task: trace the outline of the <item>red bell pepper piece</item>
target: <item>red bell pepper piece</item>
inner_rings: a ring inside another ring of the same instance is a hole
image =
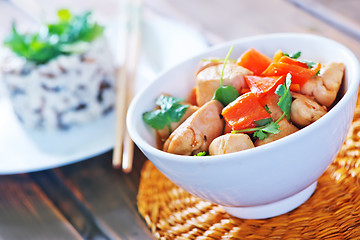
[[[299,66],[304,68],[308,69],[308,68],[307,64],[296,60],[292,58],[285,56],[283,56],[277,61],[281,63],[286,63]]]
[[[292,79],[292,83],[298,84],[302,85],[303,84],[317,73],[321,66],[319,62],[316,67],[312,68],[311,69],[302,67],[297,65],[286,63],[276,62],[278,63],[273,63],[269,65],[269,66],[262,74],[262,76],[282,76],[288,74],[286,73],[290,73],[292,76],[291,81]]]
[[[296,92],[300,92],[301,88],[300,89],[300,84],[294,84],[292,83],[289,88],[290,90]]]
[[[242,95],[246,93],[251,91],[250,88],[242,88],[239,92],[240,95]]]
[[[239,130],[243,129],[256,127],[256,124],[253,122],[263,119],[270,118],[271,116],[264,107],[259,101],[256,95],[250,92],[249,92],[240,96],[235,100],[228,105],[223,109],[222,114],[227,124],[231,126],[232,130]]]
[[[263,54],[252,48],[247,51],[238,59],[237,63],[238,65],[248,69],[253,72],[254,75],[259,75],[273,62],[270,58]]]
[[[245,79],[252,93],[256,94],[258,98],[259,97],[263,97],[262,96],[270,91],[275,91],[278,85],[282,84],[285,80],[285,76],[275,77],[270,77],[250,76],[245,76]]]
[[[282,56],[284,56],[282,51],[280,50],[279,50],[274,54],[273,59],[274,62],[278,62]]]

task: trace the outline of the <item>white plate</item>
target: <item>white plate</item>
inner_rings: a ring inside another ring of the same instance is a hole
[[[10,174],[30,172],[48,169],[69,164],[90,158],[110,150],[113,148],[114,140],[115,117],[113,113],[101,119],[78,128],[74,128],[69,131],[50,133],[42,133],[34,131],[25,130],[17,119],[7,98],[2,96],[0,102],[0,174]],[[140,60],[138,75],[136,85],[136,90],[138,90],[148,83],[158,72],[178,62],[191,55],[198,53],[206,48],[206,44],[199,34],[192,29],[188,27],[170,20],[157,17],[153,17],[144,23],[143,46],[143,50]],[[116,43],[109,43],[116,49]]]

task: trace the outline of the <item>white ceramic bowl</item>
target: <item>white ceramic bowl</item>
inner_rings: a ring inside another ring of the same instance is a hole
[[[314,35],[300,34],[274,34],[252,37],[238,40],[214,47],[199,55],[191,58],[164,72],[134,98],[128,111],[127,120],[128,130],[132,139],[156,167],[172,181],[192,194],[199,197],[221,205],[232,215],[243,218],[267,218],[287,212],[297,207],[307,200],[316,188],[317,179],[321,176],[335,157],[345,139],[348,130],[352,120],[356,101],[359,82],[359,62],[352,52],[344,46],[332,40]],[[331,61],[342,62],[346,65],[345,79],[343,86],[344,95],[338,103],[324,116],[319,120],[303,129],[287,137],[265,145],[235,153],[223,155],[203,157],[183,156],[166,153],[156,148],[154,131],[144,124],[142,117],[143,113],[154,108],[156,98],[162,93],[167,93],[179,97],[186,97],[195,84],[194,77],[198,62],[202,59],[208,57],[224,57],[233,44],[234,49],[231,55],[235,59],[252,46],[271,57],[277,49],[292,53],[301,51],[304,58],[325,63]]]

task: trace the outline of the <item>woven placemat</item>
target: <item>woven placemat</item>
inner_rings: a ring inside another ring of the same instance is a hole
[[[346,140],[337,157],[327,170],[320,178],[315,192],[311,198],[298,208],[288,213],[272,218],[260,220],[246,220],[233,217],[228,214],[219,206],[196,197],[179,188],[158,171],[152,163],[147,161],[142,169],[137,202],[139,211],[157,239],[360,239],[360,113],[360,105],[358,100],[353,122]]]

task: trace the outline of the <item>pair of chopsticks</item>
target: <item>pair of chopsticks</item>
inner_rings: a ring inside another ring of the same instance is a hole
[[[126,127],[126,115],[128,107],[134,94],[134,86],[141,44],[141,36],[142,0],[125,0],[125,12],[124,10],[126,24],[125,37],[125,41],[123,50],[120,54],[124,56],[124,61],[121,67],[117,71],[117,87],[115,108],[116,114],[116,135],[113,153],[113,164],[114,168],[122,168],[124,172],[130,172],[132,168],[134,149],[134,144],[129,136]]]

